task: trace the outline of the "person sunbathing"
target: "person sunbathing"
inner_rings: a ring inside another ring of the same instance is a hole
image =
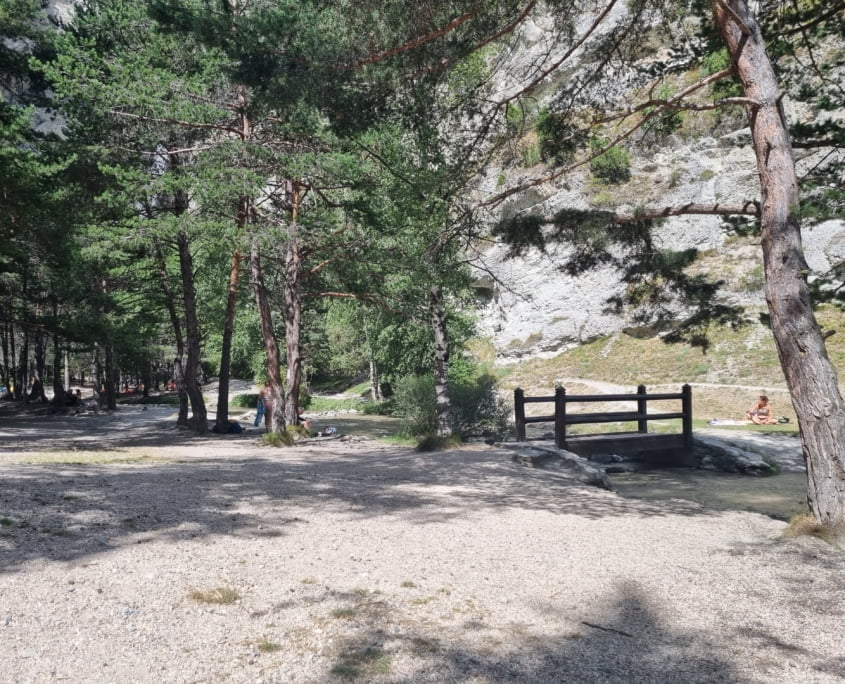
[[[760,395],[756,404],[746,412],[746,417],[753,423],[759,425],[766,425],[777,424],[778,421],[773,409],[769,403],[767,395]]]

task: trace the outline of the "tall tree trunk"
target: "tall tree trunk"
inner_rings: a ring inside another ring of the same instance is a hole
[[[71,385],[70,353],[66,347],[62,352],[63,368],[63,374],[64,384],[65,388],[69,389]]]
[[[299,399],[302,375],[301,336],[302,305],[301,286],[302,255],[299,238],[298,215],[301,198],[301,187],[296,181],[289,182],[289,195],[292,207],[291,220],[288,226],[288,240],[285,253],[284,268],[284,304],[286,361],[287,373],[285,389],[285,415],[287,424],[297,425]]]
[[[46,348],[45,332],[38,330],[34,334],[33,346],[34,372],[32,376],[38,381],[31,394],[37,394],[37,398],[43,403],[47,403],[48,399],[45,393],[44,382],[47,377]]]
[[[55,409],[62,409],[67,405],[65,387],[63,386],[61,368],[62,368],[62,353],[60,341],[58,333],[54,331],[53,336],[53,405]],[[54,317],[56,313],[54,304]]]
[[[26,402],[27,396],[26,389],[30,379],[28,375],[29,359],[29,335],[27,330],[24,326],[19,353],[18,370],[18,375],[16,387],[19,385],[22,389],[22,393]]]
[[[240,270],[241,254],[237,247],[233,253],[229,282],[221,352],[216,419],[216,425],[223,426],[228,422],[228,401],[231,360],[231,351],[237,300],[238,285]],[[238,115],[240,128],[239,133],[242,142],[247,142],[251,137],[251,126],[247,111],[247,103],[246,88],[238,85],[236,94]],[[238,210],[236,220],[236,232],[239,236],[248,222],[251,205],[251,199],[247,196],[241,195],[238,201]]]
[[[115,380],[115,372],[113,360],[114,354],[113,346],[111,341],[107,341],[105,345],[104,375],[105,379],[104,384],[106,395],[106,408],[110,410],[116,410],[117,406],[117,395],[119,387]]]
[[[227,296],[227,302],[221,348],[217,404],[215,422],[217,426],[225,426],[228,422],[229,385],[231,369],[231,351],[237,300],[241,255],[239,250],[235,248],[232,258]]]
[[[448,373],[449,369],[449,347],[446,316],[442,288],[434,285],[429,292],[430,322],[434,337],[434,372],[436,408],[437,432],[438,436],[447,437],[453,435],[453,420]]]
[[[11,323],[5,321],[2,326],[2,332],[0,332],[0,345],[2,348],[2,365],[3,369],[2,376],[2,384],[10,391],[12,383],[12,376],[10,372],[9,339],[12,328]]]
[[[266,373],[270,388],[271,398],[271,409],[269,413],[269,431],[279,433],[286,429],[285,410],[282,392],[282,381],[280,371],[280,352],[278,342],[274,334],[271,311],[264,282],[260,251],[257,236],[253,236],[250,254],[251,275],[252,279],[251,283],[256,301],[256,305],[259,312],[266,359]]]
[[[365,310],[361,315],[369,366],[369,377],[371,397],[373,401],[378,402],[382,400],[382,396],[379,367],[375,358],[375,351],[370,332],[370,327],[367,320],[369,313]]]
[[[186,362],[184,370],[184,380],[185,388],[189,398],[194,421],[194,429],[197,434],[204,434],[208,431],[207,412],[199,380],[201,353],[201,339],[196,304],[196,294],[194,280],[193,262],[190,247],[189,238],[185,232],[181,231],[177,238],[185,315],[186,331]]]
[[[14,385],[13,399],[20,400],[24,398],[26,385],[19,382],[20,373],[16,361],[17,357],[16,352],[15,334],[14,325],[10,323],[9,327],[10,335],[10,358],[12,362],[12,367],[10,371],[10,378]]]
[[[163,251],[160,243],[156,241],[154,247],[154,253],[160,276],[165,305],[169,315],[176,345],[176,356],[174,360],[173,376],[175,381],[179,400],[179,408],[177,416],[177,426],[188,426],[188,396],[185,388],[184,377],[184,371],[185,345],[181,322],[176,307],[176,299],[167,269]]]
[[[39,330],[34,333],[33,348],[33,354],[35,365],[35,376],[42,381],[42,389],[43,383],[47,376],[47,366],[46,357],[47,351],[46,349],[47,345],[46,334]],[[41,396],[41,401],[47,401],[46,396]]]
[[[781,102],[781,94],[756,18],[749,10],[745,0],[720,0],[714,3],[715,20],[734,64],[745,95],[758,103],[747,107],[761,187],[762,246],[766,279],[765,291],[775,342],[799,424],[808,478],[808,502],[811,512],[821,523],[845,534],[845,406],[839,389],[836,371],[827,354],[822,334],[813,313],[807,281],[808,268],[801,245],[799,195],[792,147]]]
[[[98,406],[102,406],[102,397],[101,393],[102,381],[102,376],[100,360],[100,346],[98,342],[95,342],[93,348],[91,366],[91,374],[93,386],[93,394]]]

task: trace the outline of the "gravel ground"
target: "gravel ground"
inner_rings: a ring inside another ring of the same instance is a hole
[[[781,539],[785,524],[755,513],[713,511],[686,500],[641,502],[577,484],[562,473],[516,466],[507,450],[484,446],[428,455],[362,438],[319,440],[285,450],[258,446],[256,432],[199,439],[169,427],[164,411],[138,409],[99,417],[0,418],[0,675],[3,682],[845,682],[845,554],[814,538]]]

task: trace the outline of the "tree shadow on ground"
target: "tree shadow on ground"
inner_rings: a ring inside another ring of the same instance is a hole
[[[512,626],[509,635],[487,624],[483,619],[455,625],[431,625],[395,613],[388,615],[384,606],[379,610],[363,610],[357,607],[353,596],[346,614],[352,616],[335,627],[333,663],[324,681],[335,681],[339,678],[357,681],[391,681],[391,666],[402,670],[402,681],[466,681],[540,683],[557,682],[731,682],[742,680],[720,635],[685,630],[671,625],[636,583],[625,582],[598,607],[583,605],[577,611],[556,615],[557,632],[539,634],[527,627]]]
[[[175,541],[213,534],[254,534],[259,527],[262,535],[285,535],[290,524],[300,524],[317,510],[324,510],[357,520],[400,513],[408,524],[415,525],[483,515],[498,509],[519,508],[596,519],[611,516],[701,515],[708,512],[700,506],[686,501],[644,502],[623,499],[612,493],[583,486],[562,475],[515,465],[508,451],[494,448],[421,454],[407,448],[392,448],[374,444],[371,451],[354,450],[348,454],[310,449],[254,448],[259,457],[207,457],[202,460],[94,465],[55,464],[2,466],[0,491],[0,540],[5,548],[0,567],[38,557],[65,559],[106,550],[142,533]]]
[[[417,525],[483,515],[512,508],[590,519],[620,516],[637,517],[710,515],[709,509],[685,500],[651,501],[630,500],[579,484],[564,474],[516,465],[509,450],[490,447],[467,448],[437,453],[422,453],[377,442],[311,442],[285,450],[260,446],[253,434],[171,439],[167,448],[149,453],[164,462],[93,464],[0,464],[0,544],[4,550],[0,567],[11,567],[32,558],[70,559],[138,540],[139,535],[176,541],[208,535],[242,535],[283,536],[321,509],[356,520],[400,513],[408,524]],[[135,412],[131,418],[104,416],[102,450],[155,446],[144,441],[147,432],[161,440],[160,432],[173,429],[166,412]],[[73,437],[81,429],[68,420],[56,422],[47,446],[40,436],[27,433],[42,427],[4,421],[0,426],[0,458],[22,450],[55,449],[57,440],[69,449],[91,450],[87,441]],[[200,455],[179,460],[184,445]]]

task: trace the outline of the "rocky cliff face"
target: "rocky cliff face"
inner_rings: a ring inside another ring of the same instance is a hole
[[[636,207],[678,206],[689,203],[735,204],[759,198],[759,184],[749,130],[742,125],[743,117],[737,113],[732,119],[708,126],[714,117],[704,117],[699,123],[661,141],[659,145],[632,145],[631,181],[615,186],[598,186],[584,166],[552,182],[532,188],[504,204],[490,221],[518,213],[534,213],[550,217],[563,207],[578,209],[597,208],[630,212]],[[481,333],[491,340],[501,364],[531,357],[547,357],[599,337],[630,329],[631,320],[607,311],[606,298],[620,292],[621,284],[616,271],[606,267],[574,278],[559,269],[568,249],[560,246],[543,255],[536,250],[520,258],[508,259],[505,245],[493,245],[484,252],[485,271],[479,271],[476,289]],[[697,248],[702,254],[696,267],[726,282],[724,299],[755,309],[764,309],[762,266],[759,238],[739,238],[724,229],[721,217],[698,215],[667,218],[658,231],[661,245],[673,249]],[[828,221],[819,225],[805,225],[803,236],[805,253],[814,277],[825,272],[845,257],[845,221]],[[501,92],[508,92],[514,82],[548,52],[549,27],[531,23],[501,66]],[[529,178],[542,177],[547,170],[541,163],[528,169],[521,165],[503,163],[488,169],[478,186],[481,197],[490,197]],[[818,162],[824,152],[796,153],[800,173]],[[807,112],[796,112],[786,101],[788,116],[807,116]]]

